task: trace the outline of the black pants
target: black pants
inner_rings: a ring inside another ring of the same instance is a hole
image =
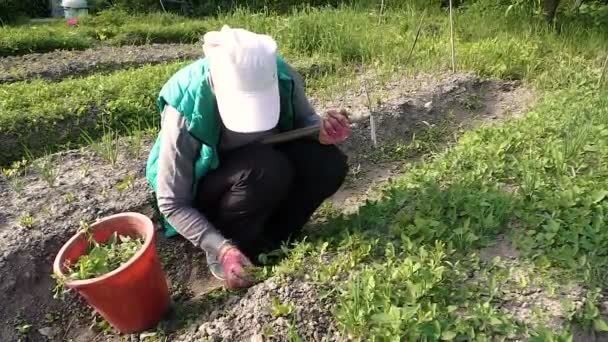
[[[197,206],[224,235],[238,245],[243,252],[254,261],[259,253],[279,247],[281,243],[293,236],[297,235],[323,201],[334,194],[342,184],[348,171],[347,158],[336,146],[327,146],[310,139],[303,139],[275,146],[263,145],[253,145],[237,149],[221,156],[220,167],[206,175],[199,185],[198,191]]]

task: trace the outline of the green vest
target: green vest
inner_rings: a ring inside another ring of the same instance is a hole
[[[210,171],[219,167],[218,146],[220,140],[221,124],[215,96],[209,82],[209,64],[207,58],[202,58],[181,69],[171,77],[167,83],[163,86],[157,99],[157,108],[161,113],[166,105],[170,105],[175,108],[184,116],[190,134],[202,143],[199,158],[193,162],[194,178],[192,192],[195,197],[199,181]],[[293,80],[283,59],[278,56],[277,60],[281,109],[278,127],[281,132],[293,129],[294,121],[294,111],[292,98],[293,92]],[[150,152],[146,168],[146,178],[153,190],[157,192],[157,186],[158,160],[162,136],[161,130]],[[163,216],[162,219],[165,229],[165,236],[170,237],[176,235],[176,231]]]

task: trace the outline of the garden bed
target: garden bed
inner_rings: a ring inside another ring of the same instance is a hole
[[[202,46],[198,44],[152,44],[150,45],[133,46],[131,45],[118,47],[102,46],[79,51],[62,50],[46,53],[36,53],[19,56],[11,56],[0,59],[0,84],[36,79],[42,79],[50,81],[58,81],[68,78],[81,78],[94,73],[107,73],[112,71],[145,65],[156,64],[164,62],[193,60],[203,56]]]
[[[116,146],[116,157],[87,148],[52,155],[50,160],[29,168],[21,183],[2,177],[0,190],[1,222],[0,239],[0,276],[4,279],[1,291],[0,321],[13,321],[18,312],[21,322],[34,324],[30,330],[32,341],[44,340],[42,334],[50,331],[59,336],[91,336],[87,326],[86,309],[79,309],[85,315],[80,319],[68,312],[74,308],[52,298],[53,281],[50,276],[52,259],[62,245],[78,228],[80,220],[90,220],[122,211],[140,211],[155,219],[151,192],[144,178],[145,162],[153,137],[140,136],[138,140],[132,137],[107,142],[109,147]],[[373,180],[381,181],[398,176],[403,171],[403,165],[422,155],[437,151],[462,131],[480,122],[490,123],[523,113],[533,99],[532,93],[516,83],[481,79],[472,74],[421,75],[413,78],[396,78],[383,86],[372,82],[369,90],[379,95],[380,104],[373,107],[380,146],[374,150],[371,145],[367,120],[356,126],[353,136],[343,147],[350,157],[351,167],[350,180],[332,200],[338,208],[355,208],[369,198],[367,191]],[[200,334],[226,334],[217,329],[229,318],[203,295],[219,285],[208,273],[204,265],[204,255],[182,239],[165,240],[161,238],[158,244],[165,269],[171,281],[174,299],[179,303],[177,316],[169,320],[169,326],[174,326],[173,334],[188,327],[188,318],[198,322],[194,330],[207,319],[216,320],[200,329]],[[362,87],[337,97],[334,103],[315,103],[319,110],[344,105],[357,117],[369,114],[365,93]],[[308,306],[308,294],[317,291],[312,285],[295,281],[293,286],[276,289],[282,302],[294,296],[296,304]],[[304,326],[309,310],[323,311],[327,303],[316,309],[314,305],[303,311],[304,320],[297,321],[295,327],[307,336],[323,334],[335,325],[328,316],[320,326]],[[268,282],[253,289],[245,299],[232,299],[233,304],[243,300],[250,306],[267,297],[254,293],[265,293]],[[0,340],[13,340],[18,330],[10,324],[0,329]],[[261,312],[256,319],[261,330],[250,329],[249,335],[261,334],[269,315]],[[275,332],[286,333],[290,328],[286,322],[274,326]],[[46,314],[55,314],[62,319],[50,324],[45,319]],[[228,331],[231,337],[243,337],[243,331]],[[183,340],[190,340],[199,333],[185,334]],[[390,173],[385,173],[387,165],[397,166]],[[229,314],[248,315],[246,311]],[[231,299],[221,297],[220,302]],[[238,320],[249,319],[239,316]]]

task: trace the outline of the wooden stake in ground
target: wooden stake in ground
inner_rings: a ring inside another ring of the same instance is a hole
[[[373,108],[367,85],[367,81],[364,79],[363,81],[364,89],[367,99],[368,107],[370,118],[370,135],[375,149],[377,146],[377,142],[376,129],[374,117],[373,112]]]
[[[600,74],[600,76],[598,80],[598,87],[599,89],[602,85],[603,81],[606,71],[606,70],[608,66],[608,55],[607,55],[605,60],[603,64],[602,70]]]
[[[384,10],[384,0],[381,0],[381,4],[379,16],[378,24],[381,24],[383,16]]]
[[[416,34],[415,39],[409,53],[405,63],[405,65],[408,65],[409,62],[414,50],[420,35],[422,25],[426,14],[426,9],[423,13],[423,14],[420,19],[419,26],[418,26]]]
[[[452,70],[454,73],[456,70],[455,49],[454,34],[453,13],[453,9],[452,0],[449,0],[449,13],[450,27],[451,47]]]

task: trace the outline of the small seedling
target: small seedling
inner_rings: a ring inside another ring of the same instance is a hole
[[[50,187],[54,187],[56,179],[59,175],[59,170],[56,165],[60,165],[62,160],[53,160],[52,154],[48,153],[44,156],[38,159],[36,159],[30,151],[26,149],[26,154],[31,162],[32,166],[37,173],[45,180]]]
[[[299,334],[296,327],[295,323],[291,322],[288,327],[288,341],[291,342],[302,342],[304,341],[302,337]]]
[[[270,339],[268,338],[274,337],[274,332],[272,326],[268,325],[265,325],[262,329],[262,334],[265,339]]]
[[[128,150],[131,156],[135,158],[139,158],[143,144],[143,135],[142,131],[136,130],[127,140],[129,145],[128,146]]]
[[[361,168],[361,164],[359,163],[354,167],[352,167],[349,171],[349,175],[353,181],[358,181],[363,174],[363,172]]]
[[[73,192],[69,192],[65,194],[65,200],[67,204],[70,204],[74,202],[76,198],[76,196]]]
[[[23,160],[13,163],[10,168],[2,168],[2,173],[8,181],[9,187],[14,191],[18,193],[22,191],[25,186],[25,181],[23,178],[26,172],[27,160],[23,158]]]
[[[116,185],[117,189],[122,192],[132,187],[134,180],[134,176],[129,174],[120,182]]]
[[[33,165],[37,171],[47,183],[50,187],[54,187],[56,180],[59,175],[59,171],[54,165],[52,158],[48,157],[44,157],[36,161]]]
[[[113,166],[115,166],[118,158],[118,134],[112,131],[105,132],[105,133],[99,142],[94,141],[88,133],[83,132],[83,138],[91,147],[99,157],[108,162]]]
[[[51,312],[52,313],[47,313],[45,316],[45,322],[48,324],[53,324],[60,321],[61,320],[61,316],[59,313]]]
[[[91,163],[88,161],[82,165],[82,177],[84,178],[88,176],[89,175],[89,171],[91,166]]]
[[[280,303],[279,299],[277,297],[273,297],[272,302],[272,311],[271,313],[273,317],[286,317],[288,316],[293,312],[294,308],[293,304],[289,303],[285,304]]]
[[[139,120],[135,128],[130,128],[123,124],[124,128],[129,134],[127,139],[128,147],[128,151],[131,156],[135,158],[139,158],[143,144],[143,140],[145,132],[141,127],[141,123]]]
[[[22,215],[19,220],[20,224],[23,228],[32,228],[34,224],[34,218],[30,215],[32,214],[27,213],[27,214]]]
[[[469,96],[464,98],[460,101],[463,106],[467,109],[473,111],[471,110],[476,110],[482,108],[483,105],[480,96],[476,94],[473,94]]]
[[[26,341],[32,326],[31,324],[21,324],[16,327],[18,337],[18,341]]]
[[[101,334],[105,335],[106,336],[111,334],[112,332],[112,326],[104,319],[100,316],[94,312],[91,325],[89,328],[92,330],[97,331]]]

